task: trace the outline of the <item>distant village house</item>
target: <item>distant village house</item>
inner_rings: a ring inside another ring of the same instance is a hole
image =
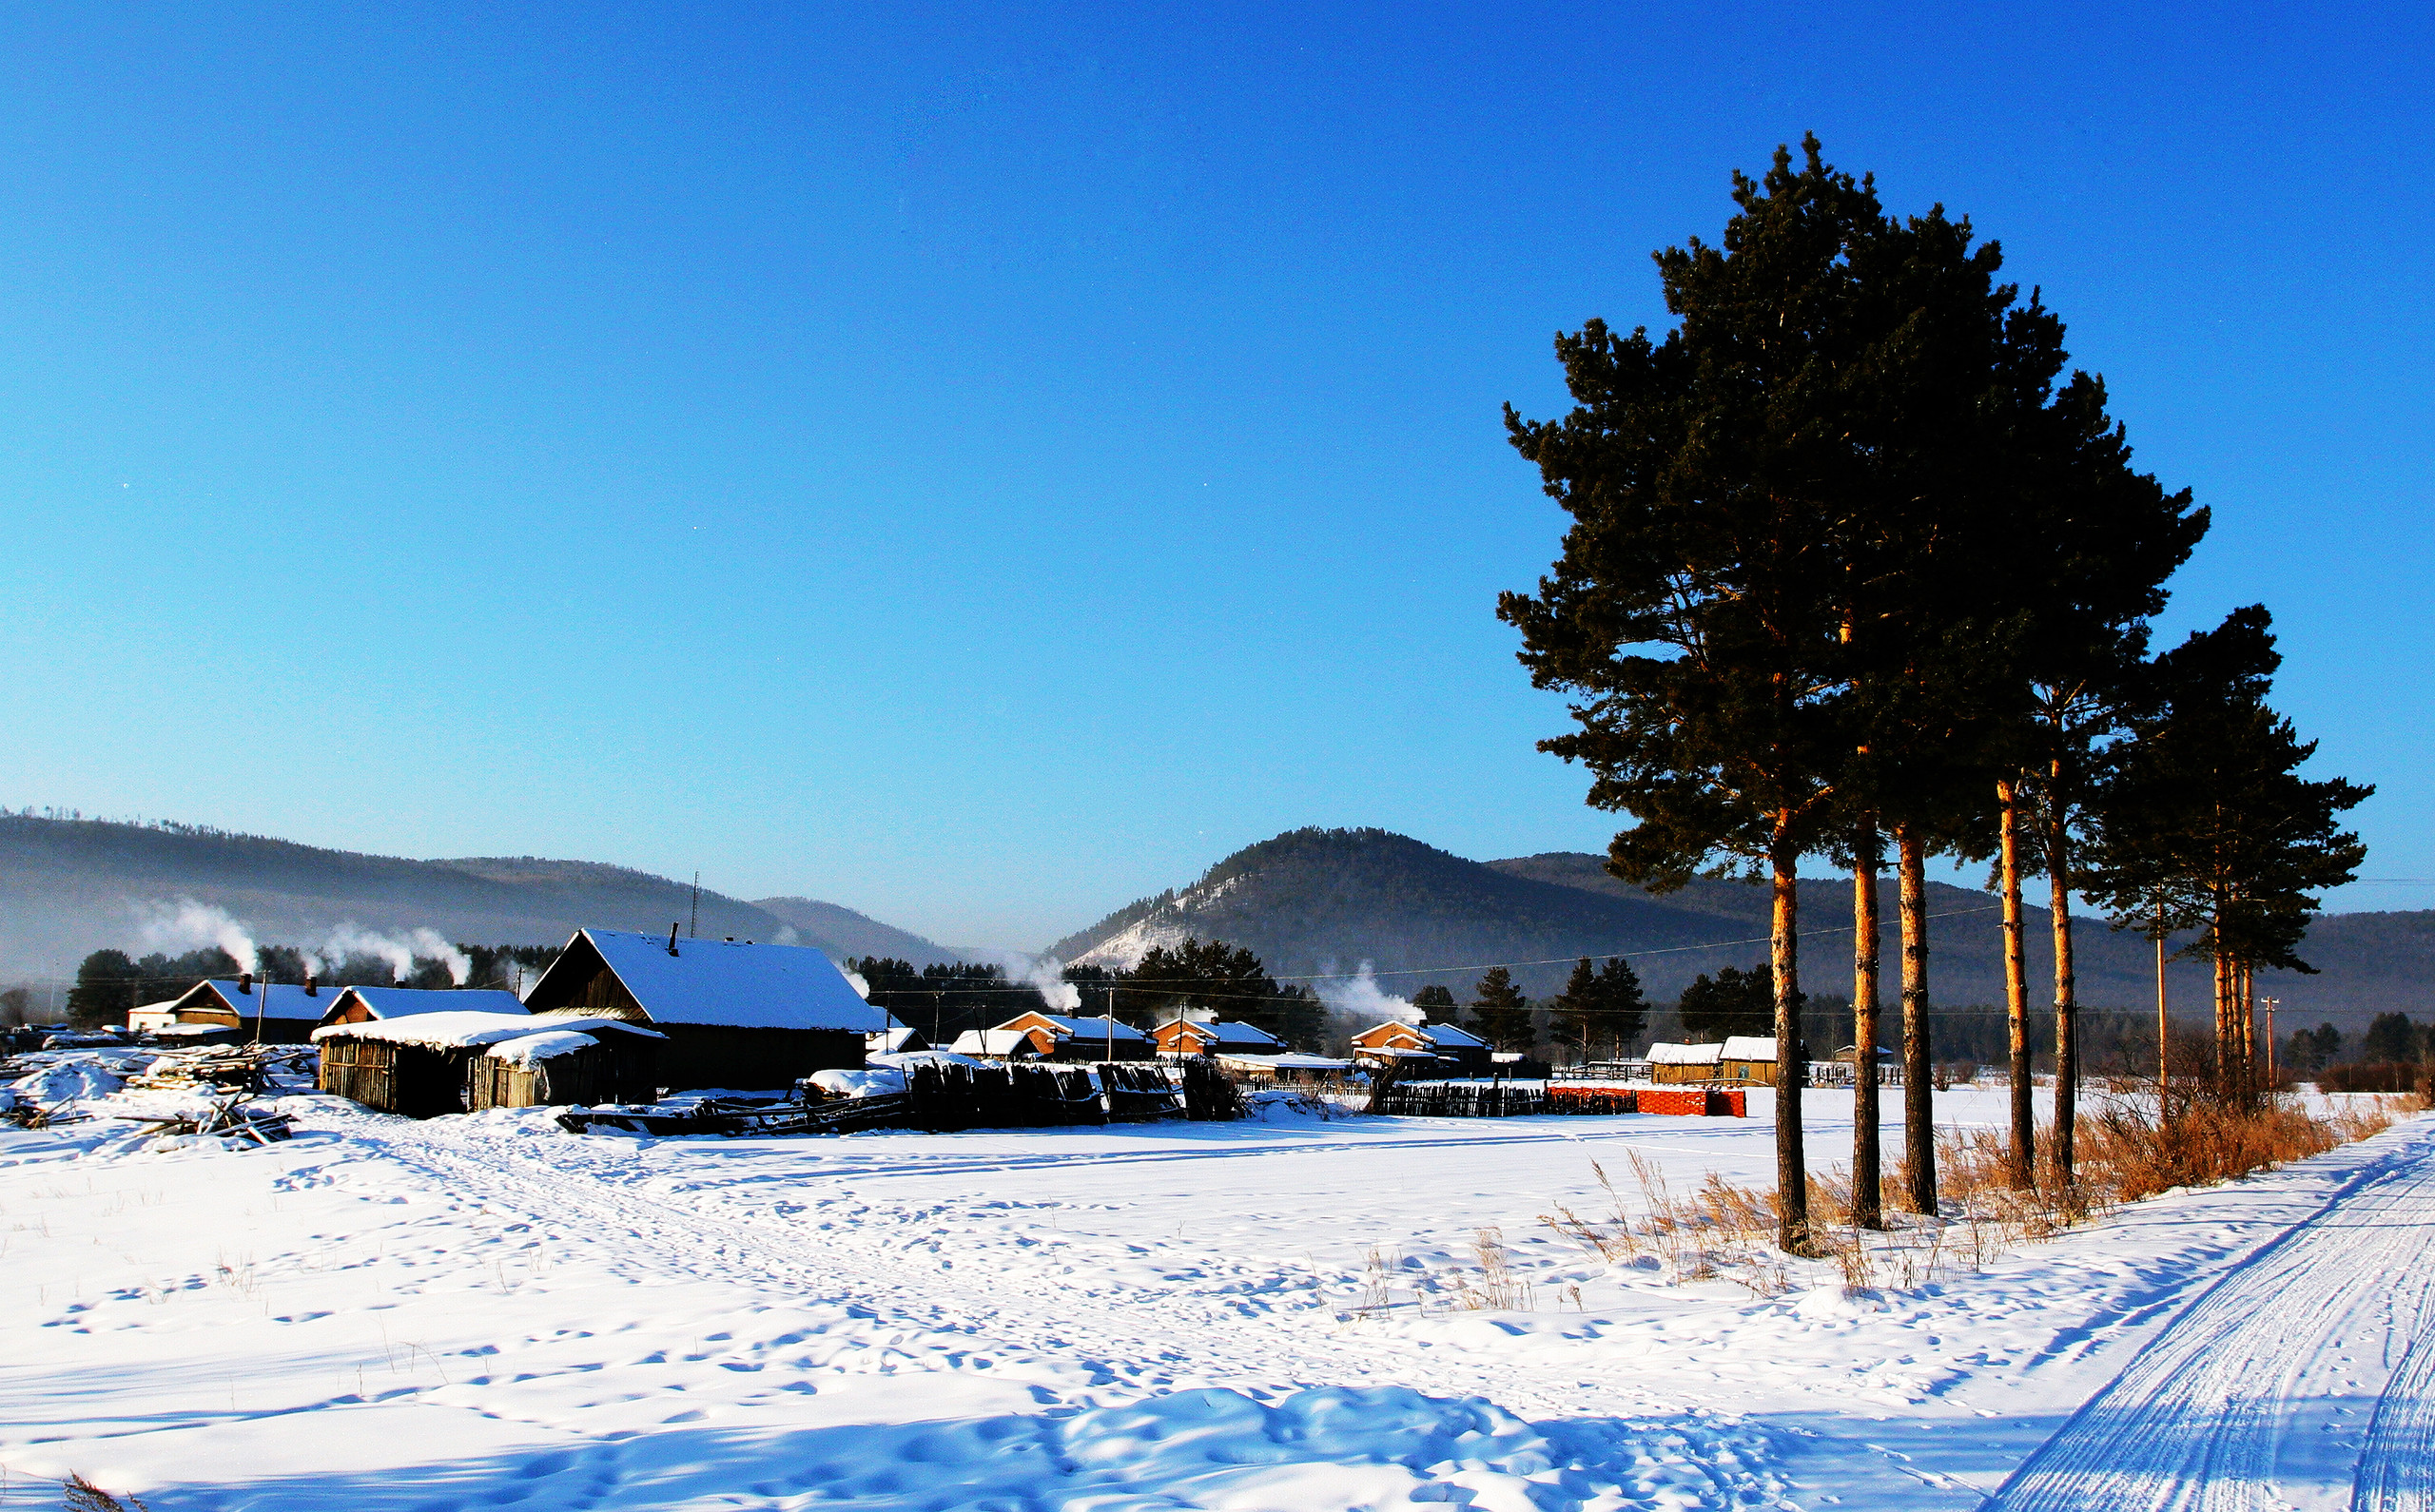
[[[989,1029],[968,1031],[959,1037],[951,1048],[957,1053],[989,1058],[1079,1062],[1150,1059],[1154,1053],[1152,1038],[1130,1025],[1111,1018],[1081,1018],[1030,1011]]]

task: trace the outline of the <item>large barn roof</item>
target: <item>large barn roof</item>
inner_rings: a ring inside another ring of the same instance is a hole
[[[350,986],[338,993],[339,1002],[352,995],[378,1019],[386,1019],[426,1013],[470,1011],[523,1015],[527,1011],[515,994],[501,990],[488,989],[450,990],[367,986]]]
[[[576,937],[589,941],[654,1022],[725,1027],[870,1031],[887,1028],[890,1017],[857,994],[837,966],[819,949],[753,942],[678,939],[672,956],[666,936],[604,929],[583,929]]]

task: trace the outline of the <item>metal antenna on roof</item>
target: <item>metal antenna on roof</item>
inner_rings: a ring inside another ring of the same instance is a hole
[[[688,929],[688,939],[698,937],[699,873],[697,869],[693,877],[692,909],[692,920]]]

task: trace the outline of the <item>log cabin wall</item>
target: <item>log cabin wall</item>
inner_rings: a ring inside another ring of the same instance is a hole
[[[745,1091],[790,1089],[796,1080],[825,1069],[860,1069],[865,1063],[864,1036],[858,1031],[750,1028],[655,1022],[652,1025],[668,1037],[658,1052],[658,1080],[672,1089],[725,1088]]]

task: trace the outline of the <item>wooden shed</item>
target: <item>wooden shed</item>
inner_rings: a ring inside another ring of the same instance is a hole
[[[536,1022],[531,1016],[468,1012],[424,1014],[335,1025],[314,1030],[311,1037],[321,1051],[318,1088],[380,1111],[425,1118],[466,1111],[469,1106],[526,1106],[532,1103],[497,1100],[503,1096],[529,1095],[484,1071],[477,1077],[473,1064],[493,1046],[535,1038],[557,1041],[564,1050],[576,1050],[574,1037],[596,1042],[610,1035],[656,1041],[658,1035],[610,1018],[564,1015]],[[629,1097],[602,1096],[600,1100],[648,1099],[657,1094],[617,1077],[635,1076],[647,1052],[608,1052],[578,1068],[571,1067],[565,1082],[570,1102],[575,1090],[597,1093],[605,1084]],[[558,1080],[542,1076],[533,1083],[557,1089]],[[484,1102],[473,1103],[473,1087],[478,1079]],[[502,1061],[512,1072],[536,1070]]]
[[[573,1011],[651,1027],[666,1037],[659,1051],[658,1078],[671,1088],[783,1090],[820,1070],[861,1068],[867,1036],[891,1027],[887,1013],[866,1002],[832,961],[818,949],[745,941],[694,940],[602,929],[579,930],[522,1000],[534,1014]]]
[[[1716,1044],[1656,1043],[1650,1046],[1647,1055],[1652,1081],[1661,1084],[1704,1083],[1715,1080],[1720,1076],[1719,1065],[1724,1047]]]
[[[657,1035],[624,1025],[595,1026],[589,1030],[548,1029],[489,1046],[467,1060],[464,1099],[468,1111],[555,1105],[651,1102],[657,1098]]]

